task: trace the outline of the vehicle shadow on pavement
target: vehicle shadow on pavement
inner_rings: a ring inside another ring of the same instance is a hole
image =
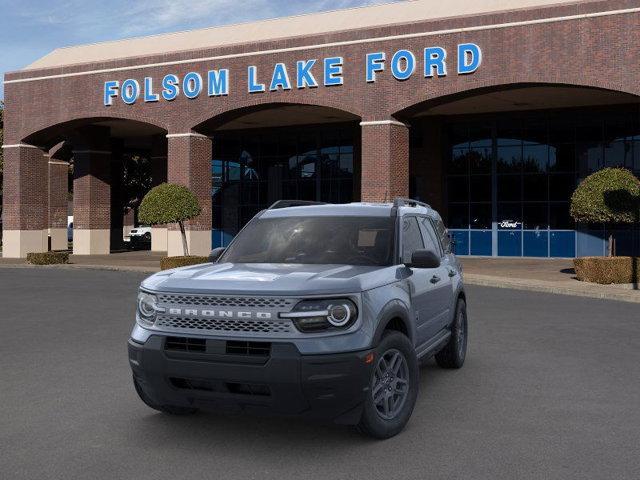
[[[269,416],[246,412],[199,412],[190,416],[172,416],[147,410],[147,414],[135,415],[131,430],[137,443],[160,448],[165,440],[167,448],[179,445],[191,451],[211,452],[212,447],[232,452],[239,447],[255,448],[257,452],[262,451],[267,455],[272,455],[275,447],[290,448],[293,443],[302,448],[313,447],[316,454],[322,452],[329,453],[358,442],[363,443],[378,442],[358,433],[355,428],[321,421],[282,416]],[[413,415],[429,416],[427,395],[436,386],[446,380],[447,371],[439,369],[432,360],[421,366],[420,379],[420,392]],[[419,428],[418,422],[409,421],[406,432]]]

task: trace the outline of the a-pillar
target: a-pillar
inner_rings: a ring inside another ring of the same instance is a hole
[[[24,258],[29,253],[39,253],[48,251],[48,209],[47,205],[48,201],[48,154],[36,146],[24,144],[3,145],[4,166],[3,179],[3,241],[2,256],[6,258]]]
[[[67,220],[68,216],[68,181],[69,163],[60,159],[57,154],[62,148],[63,143],[49,151],[48,168],[48,214],[49,218],[48,222],[51,250],[68,250]]]
[[[78,139],[74,141],[73,157],[74,161],[74,189],[73,206],[74,214],[73,253],[77,255],[102,255],[110,253],[111,216],[111,167],[112,153],[109,138],[109,129],[100,127],[91,127],[79,132]]]
[[[151,157],[151,183],[153,187],[161,184],[167,182],[167,138],[163,135],[153,136],[152,142]],[[151,247],[151,251],[164,252],[168,251],[168,230],[165,224],[160,226],[153,226],[151,232],[152,238]]]
[[[211,249],[212,207],[211,188],[211,172],[212,142],[210,138],[193,132],[168,134],[168,182],[186,186],[195,194],[202,209],[202,214],[185,224],[189,253],[191,255],[208,255]],[[181,236],[178,226],[174,224],[169,226],[168,235],[168,256],[174,256],[184,255]]]
[[[360,123],[362,136],[361,155],[361,200],[367,202],[389,202],[398,197],[409,197],[409,133],[408,126],[396,120],[383,120],[381,121],[364,121]]]

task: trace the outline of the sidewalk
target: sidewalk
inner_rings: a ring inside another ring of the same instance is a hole
[[[640,291],[634,290],[632,285],[599,285],[576,281],[572,261],[568,259],[479,258],[463,258],[464,277],[467,284],[580,296],[640,303]],[[0,267],[37,268],[89,268],[153,273],[159,271],[159,263],[164,253],[144,251],[129,251],[104,255],[82,256],[70,255],[70,265],[57,265],[42,267],[28,266],[24,260],[6,259],[0,258]]]
[[[576,280],[572,259],[533,259],[511,258],[462,258],[465,282],[469,284],[543,292],[640,303],[640,290],[634,290],[632,284],[624,285],[600,285],[583,282]]]
[[[70,255],[69,260],[70,264],[62,265],[40,266],[34,266],[27,264],[26,259],[10,259],[0,258],[0,267],[39,268],[89,268],[126,271],[133,271],[153,273],[160,270],[159,265],[160,259],[167,255],[163,252],[137,251],[124,251],[105,255]]]

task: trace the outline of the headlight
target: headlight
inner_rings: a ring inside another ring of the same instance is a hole
[[[138,317],[143,326],[150,326],[154,323],[158,309],[156,296],[152,294],[142,291],[140,291],[137,300],[137,307]]]
[[[280,318],[291,318],[299,330],[305,332],[319,331],[331,329],[345,329],[352,325],[357,317],[357,308],[354,302],[348,299],[327,299],[325,300],[304,300],[297,304],[291,312],[280,314]]]

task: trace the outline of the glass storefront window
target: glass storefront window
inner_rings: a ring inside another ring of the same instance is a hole
[[[218,133],[214,139],[212,168],[213,246],[226,245],[246,222],[256,213],[279,199],[296,199],[344,203],[354,201],[354,154],[359,132],[358,124],[338,124],[321,127],[296,127],[266,130],[226,131]]]
[[[552,202],[549,204],[550,218],[550,229],[573,229],[575,225],[569,214],[570,208],[569,202]]]
[[[548,176],[543,174],[523,175],[523,201],[547,201],[548,197]]]
[[[468,167],[469,149],[465,147],[466,148],[455,148],[453,149],[451,161],[449,165],[448,172],[451,174],[468,174]]]
[[[624,140],[618,140],[605,145],[604,152],[604,164],[608,167],[624,167],[633,168],[633,161],[632,142]]]
[[[491,202],[492,198],[492,179],[491,175],[470,175],[470,200],[473,202]]]
[[[575,167],[576,155],[575,144],[564,144],[560,143],[560,144],[551,145],[549,151],[549,170],[552,172],[575,172],[576,168]]]
[[[451,140],[447,148],[446,180],[449,228],[457,229],[456,237],[467,239],[463,250],[471,255],[487,250],[474,248],[474,240],[494,225],[498,232],[493,238],[492,252],[499,255],[558,256],[574,256],[576,243],[575,224],[569,214],[570,198],[580,179],[606,166],[631,168],[640,175],[640,108],[634,105],[525,112],[512,112],[460,117],[446,127],[447,138]]]
[[[524,145],[523,150],[523,168],[524,172],[537,173],[545,173],[547,170],[549,151],[549,146],[545,144],[541,144],[539,145]]]
[[[491,173],[492,159],[492,151],[491,147],[474,147],[469,150],[469,157],[470,169],[472,174],[487,173]]]
[[[491,203],[472,203],[470,206],[470,229],[491,229],[492,219],[492,210]]]
[[[498,202],[498,214],[497,223],[498,229],[513,230],[517,230],[521,229],[522,223],[522,202]]]
[[[498,146],[497,151],[497,169],[498,173],[519,173],[522,169],[522,145]]]
[[[525,203],[523,206],[523,228],[537,230],[542,229],[547,230],[549,225],[548,216],[548,203]]]
[[[522,196],[521,175],[498,175],[497,180],[497,196],[500,201],[516,201],[521,200]]]
[[[450,176],[447,180],[447,196],[449,202],[467,202],[469,199],[469,177],[465,176]]]
[[[466,203],[463,204],[449,204],[448,209],[448,227],[454,229],[469,229],[469,205]]]

